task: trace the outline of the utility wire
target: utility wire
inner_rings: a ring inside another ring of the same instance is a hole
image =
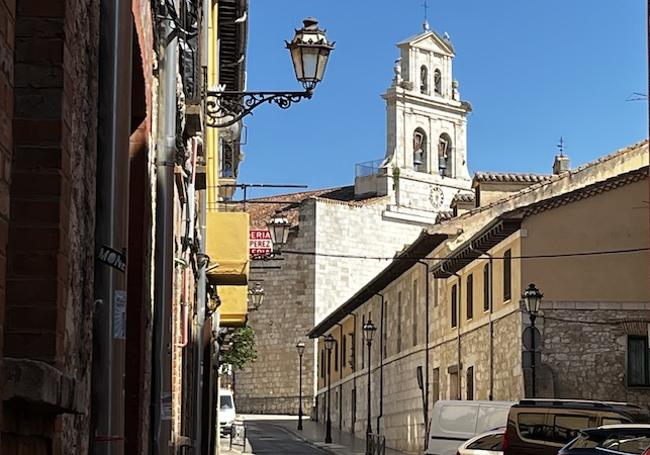
[[[416,262],[420,260],[448,260],[448,257],[432,257],[428,256],[422,257],[407,256],[403,257],[397,256],[374,256],[315,252],[311,251],[282,250],[282,254],[305,256],[327,257],[348,259],[381,260],[392,261],[396,260],[411,261]],[[509,259],[535,259],[558,258],[571,257],[594,256],[617,254],[635,253],[639,252],[650,251],[650,248],[645,247],[643,248],[622,249],[612,250],[592,251],[565,253],[530,255],[510,256]],[[493,256],[493,259],[507,259],[503,256]]]

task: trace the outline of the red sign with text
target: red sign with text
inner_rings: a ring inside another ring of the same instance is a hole
[[[273,246],[269,230],[263,229],[258,230],[250,230],[250,257],[254,259],[269,257],[273,251]]]

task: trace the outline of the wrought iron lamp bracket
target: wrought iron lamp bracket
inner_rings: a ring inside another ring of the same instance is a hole
[[[313,94],[313,90],[307,90],[303,92],[250,92],[228,91],[208,91],[205,104],[206,123],[208,127],[212,127],[221,128],[230,126],[238,122],[246,116],[252,113],[253,110],[264,103],[274,104],[283,109],[288,109],[293,103],[297,103],[303,99],[310,99]]]

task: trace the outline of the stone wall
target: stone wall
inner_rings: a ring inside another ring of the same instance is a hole
[[[314,323],[314,295],[315,257],[285,254],[279,261],[253,261],[250,282],[260,281],[265,291],[265,300],[258,311],[249,313],[249,324],[255,331],[257,350],[257,360],[235,375],[235,396],[238,412],[249,413],[275,413],[298,414],[299,360],[295,345],[301,339],[306,345],[303,357],[303,408],[307,416],[311,409],[313,397],[314,343],[306,339],[306,334]],[[300,215],[300,225],[290,236],[286,250],[315,251],[315,201],[309,201],[303,204]]]
[[[383,413],[381,412],[380,383],[381,369],[378,362],[372,360],[371,383],[371,427],[385,436],[387,446],[410,453],[419,453],[423,450],[425,433],[422,394],[417,381],[417,368],[425,365],[425,346],[421,337],[416,347],[409,343],[398,354],[395,349],[396,333],[393,328],[388,335],[388,355],[383,361]],[[521,338],[513,335],[522,333],[521,312],[510,310],[495,315],[493,331],[494,341],[494,400],[517,400],[523,397],[523,375],[521,365]],[[341,380],[332,379],[331,417],[333,427],[355,433],[356,437],[364,438],[367,422],[367,367]],[[488,400],[489,394],[489,324],[483,324],[461,332],[461,399],[467,399],[467,385],[466,376],[469,366],[474,368],[474,399]],[[437,399],[452,399],[449,370],[458,366],[457,338],[436,331],[430,325],[431,342],[429,352],[429,416]],[[326,387],[318,390],[319,420],[325,420]],[[372,307],[359,307],[360,314],[371,311],[374,316],[379,307],[374,301]],[[373,342],[373,360],[379,357],[379,342]],[[434,371],[439,372],[437,397],[434,388]],[[395,321],[388,310],[388,330]],[[411,333],[405,325],[405,338],[410,338]],[[406,314],[404,324],[410,324],[411,316]],[[356,404],[352,399],[352,392],[356,388]],[[343,394],[340,403],[338,397],[339,393]],[[377,418],[381,415],[377,429]]]
[[[542,361],[551,371],[556,397],[597,400],[624,401],[650,407],[650,394],[647,388],[636,388],[627,386],[627,335],[647,335],[647,330],[643,331],[650,319],[647,303],[575,302],[546,302],[542,315],[538,320],[542,337]],[[640,324],[624,324],[631,320],[647,321]]]

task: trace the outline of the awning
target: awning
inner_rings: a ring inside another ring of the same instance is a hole
[[[224,285],[247,285],[249,273],[249,214],[242,212],[209,212],[207,216],[206,235],[206,253],[209,257],[210,261],[208,265],[207,277],[209,284]]]

